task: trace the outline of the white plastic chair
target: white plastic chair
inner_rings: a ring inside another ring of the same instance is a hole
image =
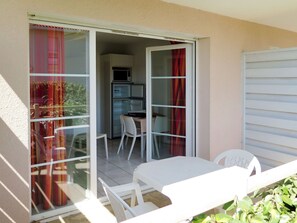
[[[126,129],[124,121],[124,115],[120,115],[121,130],[121,136],[125,138],[126,134],[125,136],[126,130]],[[128,137],[126,137],[125,145],[127,145],[128,141]],[[122,143],[121,147],[118,147],[124,149],[124,145]],[[120,150],[119,148],[118,152]]]
[[[215,163],[220,164],[226,167],[237,166],[239,166],[245,168],[249,170],[249,175],[251,175],[255,169],[255,174],[257,174],[261,173],[261,166],[257,158],[251,153],[245,150],[239,149],[232,149],[227,151],[226,151],[218,155],[214,160]]]
[[[75,153],[76,152],[80,152],[85,154],[87,153],[86,148],[83,147],[83,141],[87,142],[86,141],[86,133],[84,129],[75,129],[72,139],[70,147],[69,155],[69,159],[70,157],[73,149]],[[77,142],[78,146],[77,148],[76,144]]]
[[[133,151],[135,143],[137,137],[141,137],[141,154],[143,157],[144,148],[143,144],[143,140],[142,135],[139,129],[137,129],[134,121],[132,117],[127,116],[123,116],[124,123],[125,129],[125,130],[121,138],[120,144],[117,152],[118,155],[121,148],[123,145],[124,138],[125,136],[133,138],[133,139],[128,157],[128,161],[129,160]]]
[[[69,155],[68,159],[69,158],[70,158],[72,150],[74,150],[74,152],[80,152],[86,154],[87,154],[86,148],[83,148],[82,146],[82,142],[87,140],[87,134],[85,129],[83,128],[76,128],[75,130],[74,128],[74,133],[72,138]],[[96,140],[102,138],[104,138],[104,143],[105,149],[106,159],[108,159],[108,150],[107,139],[107,135],[104,133],[98,133],[96,137]],[[75,145],[76,142],[78,142],[78,149]]]
[[[107,135],[104,133],[101,133],[97,134],[96,140],[97,139],[104,138],[105,151],[106,155],[106,159],[108,159],[108,152],[107,139]]]
[[[158,133],[164,133],[168,132],[167,117],[160,116],[156,116],[155,120],[153,124],[153,132]],[[160,136],[161,138],[161,135],[159,135],[153,134],[154,144],[158,158],[160,158],[159,151],[159,143],[157,137]]]
[[[116,218],[118,222],[121,222],[133,217],[158,209],[158,207],[151,202],[145,202],[144,203],[139,184],[138,184],[134,182],[129,184],[121,185],[113,187],[109,187],[101,178],[98,178],[99,180],[102,184],[104,190],[110,202],[112,208],[114,212]],[[118,194],[124,192],[135,192],[138,204],[135,206],[129,206]]]

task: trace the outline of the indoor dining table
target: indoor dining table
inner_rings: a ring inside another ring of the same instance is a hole
[[[141,115],[137,115],[137,112],[133,112],[134,115],[124,114],[126,115],[133,118],[133,119],[137,126],[139,126],[141,134],[145,134],[147,130],[147,125],[146,127],[147,123],[146,122],[147,120],[145,116],[144,117]],[[153,123],[157,114],[154,114],[152,117],[152,118]]]
[[[146,132],[146,117],[132,117],[135,123],[139,123],[140,130],[141,134],[145,134]]]

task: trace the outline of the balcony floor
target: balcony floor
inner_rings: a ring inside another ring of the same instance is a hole
[[[146,161],[141,158],[140,149],[140,141],[141,140],[137,139],[135,145],[132,155],[129,161],[127,159],[131,144],[132,140],[130,138],[128,142],[123,151],[122,149],[118,155],[117,153],[118,147],[121,139],[108,140],[108,145],[109,159],[106,159],[104,144],[104,141],[99,139],[97,142],[97,178],[99,177],[103,179],[108,185],[113,186],[124,184],[132,182],[133,172],[136,167]],[[162,207],[170,204],[170,200],[167,197],[156,191],[154,191],[144,194],[144,201],[150,201],[156,204],[157,206]],[[68,214],[60,216],[58,215],[59,219],[51,221],[45,221],[50,223],[67,222],[71,223],[76,222],[91,222],[81,213],[73,212],[72,216]],[[103,190],[102,186],[98,180],[97,183],[97,196],[99,199],[106,196]],[[111,206],[107,205],[108,210],[112,212]],[[43,220],[39,222],[44,222]]]

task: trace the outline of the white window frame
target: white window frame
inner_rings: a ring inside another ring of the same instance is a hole
[[[151,83],[152,79],[165,79],[184,78],[186,81],[186,106],[180,106],[182,108],[186,109],[186,136],[177,136],[175,137],[186,138],[186,143],[185,156],[195,156],[195,145],[196,145],[194,137],[195,133],[195,125],[194,118],[195,102],[194,98],[195,92],[194,64],[195,58],[193,51],[194,51],[194,43],[185,43],[183,44],[178,44],[162,46],[148,47],[146,51],[146,85],[147,83],[146,92],[146,96],[151,96],[152,94],[151,89],[152,85]],[[177,49],[182,49],[186,49],[186,77],[151,77],[151,53],[154,51],[170,50]],[[152,129],[152,106],[164,107],[168,108],[177,107],[179,106],[162,105],[152,105],[151,97],[147,97],[146,108],[147,108],[147,124],[146,122],[147,130],[147,148],[146,159],[148,162],[152,160],[152,135],[151,137]],[[165,136],[176,136],[170,134],[159,134]]]
[[[29,24],[33,24],[53,26],[74,29],[78,30],[81,29],[89,32],[89,38],[88,42],[89,46],[89,75],[72,75],[78,77],[89,77],[88,89],[89,95],[89,115],[79,117],[85,117],[89,118],[90,140],[90,153],[87,157],[90,161],[90,175],[89,190],[86,191],[86,199],[90,198],[97,198],[97,153],[96,146],[97,148],[96,139],[96,103],[91,103],[96,101],[96,29],[73,25],[63,24],[65,23],[29,20]],[[47,211],[46,212],[33,215],[31,214],[31,220],[36,220],[49,217],[71,211],[76,210],[75,204]],[[30,74],[30,70],[29,72],[28,79],[31,76],[43,76],[39,74]],[[36,120],[30,120],[30,115],[28,115],[28,119],[29,123]],[[32,212],[32,208],[30,205],[30,214]],[[70,76],[68,75],[59,75],[60,76]],[[50,75],[45,74],[44,76],[48,76]],[[74,159],[69,159],[70,162]],[[79,158],[84,158],[83,156]],[[31,173],[31,168],[29,172]],[[31,182],[30,187],[31,189]],[[30,155],[31,158],[31,152]]]

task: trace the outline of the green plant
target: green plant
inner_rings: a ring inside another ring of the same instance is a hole
[[[88,109],[87,92],[86,87],[82,84],[80,83],[64,82],[65,93],[64,102],[64,116],[76,116],[85,115],[88,113]],[[74,119],[70,119],[66,120],[66,124],[67,126],[88,124],[88,119],[86,118],[78,118]]]
[[[270,188],[266,188],[260,191],[255,192],[252,196],[247,196],[241,200],[236,200],[226,203],[223,207],[226,213],[219,213],[210,215],[202,214],[197,216],[193,218],[192,223],[226,223],[224,222],[232,223],[297,223],[297,216],[296,212],[297,208],[297,175],[294,175],[276,184]]]
[[[66,92],[64,100],[64,104],[66,116],[83,115],[85,115],[87,111],[87,94],[86,87],[82,84],[79,83],[65,82],[64,87],[65,85],[65,92]]]

